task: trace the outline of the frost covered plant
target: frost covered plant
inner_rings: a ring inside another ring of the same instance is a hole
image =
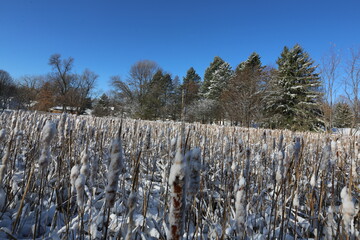
[[[245,182],[245,177],[241,176],[237,187],[236,190],[235,210],[236,210],[235,214],[236,228],[239,239],[243,239],[245,237],[245,233],[246,227],[245,229],[246,215],[246,203]]]
[[[170,169],[169,184],[171,188],[171,194],[170,192],[171,201],[169,217],[170,232],[168,238],[171,239],[181,239],[183,231],[184,219],[185,199],[185,181],[186,177],[184,160],[184,156],[179,148],[175,156],[174,162]]]
[[[77,203],[80,209],[84,210],[84,198],[85,180],[85,176],[82,174],[80,174],[77,178],[75,182],[75,186],[77,194]]]
[[[5,176],[5,173],[8,162],[10,155],[10,141],[7,145],[4,156],[2,158],[2,163],[0,167],[0,188],[2,184]]]
[[[56,133],[56,127],[55,123],[51,122],[52,121],[47,121],[47,122],[43,128],[41,135],[41,140],[43,145],[43,149],[41,151],[41,155],[39,160],[39,164],[42,169],[44,169],[49,164],[50,156],[50,143],[51,141],[54,137]]]
[[[81,167],[80,172],[86,179],[90,176],[90,169],[88,159],[89,161],[89,157],[88,152],[86,147],[81,154],[81,165],[82,163]]]
[[[71,170],[70,177],[71,188],[71,192],[74,194],[76,190],[75,183],[80,173],[79,168],[79,166],[78,165],[74,165]]]
[[[342,205],[341,213],[342,212],[344,227],[345,225],[345,230],[348,234],[349,232],[353,233],[353,224],[354,216],[356,215],[356,211],[354,203],[352,199],[351,193],[349,193],[349,191],[347,187],[346,186],[342,189],[341,193]]]
[[[6,199],[6,194],[3,188],[0,186],[0,212],[1,212],[5,205]]]
[[[117,188],[119,176],[123,166],[123,154],[122,145],[120,137],[115,139],[114,139],[111,146],[111,157],[110,155],[111,160],[108,171],[108,184],[105,191],[106,191],[105,195],[106,199],[106,205],[110,208],[114,206]]]
[[[327,240],[331,240],[334,239],[334,234],[336,231],[336,224],[334,220],[334,216],[332,207],[330,206],[327,211],[327,219],[324,231],[325,231],[325,237]]]
[[[0,143],[4,141],[5,139],[6,133],[6,129],[1,129],[0,132]]]
[[[189,156],[189,160],[187,163],[188,173],[187,190],[189,194],[193,196],[196,195],[200,188],[200,180],[201,160],[201,152],[200,148],[195,148],[188,152]]]

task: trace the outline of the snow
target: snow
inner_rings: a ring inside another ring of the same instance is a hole
[[[350,229],[350,226],[353,219],[356,214],[355,206],[353,200],[352,202],[352,197],[347,187],[346,186],[342,189],[341,193],[342,205],[342,212],[345,228],[349,233]]]
[[[186,124],[186,128],[191,129],[185,151],[176,149],[176,140],[182,123],[146,121],[123,119],[123,132],[121,139],[117,138],[121,120],[114,118],[96,118],[80,116],[40,115],[14,112],[7,116],[0,114],[5,131],[11,133],[11,127],[24,134],[19,138],[7,133],[0,144],[0,158],[8,156],[10,163],[0,187],[0,239],[7,239],[11,233],[17,239],[34,239],[33,232],[37,215],[39,233],[35,239],[66,239],[81,238],[81,231],[85,239],[101,239],[108,227],[108,239],[124,239],[127,234],[143,239],[164,239],[171,234],[171,224],[185,227],[181,237],[185,239],[237,239],[246,234],[248,239],[280,238],[281,221],[285,223],[284,228],[287,232],[283,239],[306,239],[318,231],[315,219],[321,218],[323,231],[318,233],[319,239],[334,238],[330,229],[343,234],[347,231],[356,239],[358,235],[354,218],[359,210],[356,201],[358,193],[355,187],[360,185],[357,180],[359,160],[354,157],[353,144],[357,138],[338,134],[299,133],[264,129],[246,129],[238,127],[196,124]],[[50,122],[58,124],[59,141],[44,139],[48,146],[39,143],[51,127],[43,127]],[[324,180],[324,188],[327,200],[320,210],[318,203],[320,180]],[[134,165],[141,150],[138,181],[134,188]],[[321,170],[320,164],[331,158],[335,171]],[[37,163],[41,156],[51,159],[43,170]],[[14,143],[9,154],[4,143],[10,140]],[[353,175],[353,190],[349,191],[350,168]],[[33,171],[29,188],[26,193],[27,180],[32,167]],[[16,230],[12,230],[18,211],[20,215]],[[295,169],[300,173],[295,185]],[[19,207],[24,195],[24,205],[20,212]],[[308,203],[312,201],[314,206],[311,212]],[[289,168],[294,163],[299,164],[298,168]],[[128,225],[130,216],[133,217],[132,225]],[[91,179],[86,175],[91,168]],[[176,209],[178,216],[170,213]],[[335,193],[331,193],[333,181]],[[111,216],[107,224],[107,212]],[[200,218],[202,226],[197,225]],[[286,213],[282,217],[283,207]],[[41,179],[42,172],[46,177]],[[177,189],[174,193],[174,183]]]
[[[42,131],[42,139],[41,137],[42,142],[48,145],[50,142],[54,137],[56,133],[56,127],[55,123],[51,122],[52,121],[47,121],[47,122],[44,127]]]
[[[171,167],[169,177],[169,185],[172,186],[174,181],[178,178],[178,179],[182,180],[185,176],[184,162],[184,158],[183,154],[179,151],[177,151],[175,157],[173,165]]]

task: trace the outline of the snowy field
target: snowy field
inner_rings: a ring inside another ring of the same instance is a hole
[[[325,135],[313,133],[299,133],[223,126],[142,121],[135,120],[64,115],[48,115],[31,112],[0,112],[0,156],[2,160],[0,171],[0,239],[227,239],[359,239],[360,220],[359,213],[359,199],[360,191],[358,138],[339,134]]]

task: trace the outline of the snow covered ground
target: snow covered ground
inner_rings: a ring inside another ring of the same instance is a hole
[[[0,169],[0,239],[104,239],[157,239],[347,239],[359,239],[359,200],[360,190],[358,147],[357,138],[342,134],[323,135],[315,133],[299,133],[258,129],[244,129],[239,127],[163,122],[155,122],[113,118],[96,118],[88,116],[54,115],[14,111],[0,114],[0,155],[2,162]]]

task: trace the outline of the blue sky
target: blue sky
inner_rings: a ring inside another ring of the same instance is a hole
[[[99,75],[97,89],[108,91],[110,76],[119,75],[125,80],[132,64],[140,60],[147,59],[156,61],[164,70],[182,78],[192,65],[201,77],[215,56],[220,56],[234,67],[255,51],[261,55],[263,64],[274,65],[284,46],[291,47],[298,42],[318,64],[321,58],[328,50],[332,42],[344,51],[352,47],[360,47],[360,0],[327,1],[293,0],[211,1],[136,0],[132,1],[108,0],[0,0],[0,69],[7,71],[16,79],[27,74],[32,75],[45,74],[51,71],[48,61],[50,54],[59,53],[65,58],[70,56],[74,58],[74,71],[80,73],[87,67]]]

